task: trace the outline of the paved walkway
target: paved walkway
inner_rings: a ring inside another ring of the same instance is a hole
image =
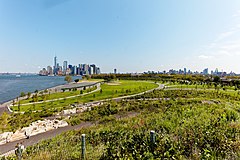
[[[77,130],[83,128],[88,127],[94,124],[90,122],[84,122],[79,125],[72,126],[68,126],[60,128],[46,132],[42,133],[32,136],[28,139],[24,139],[12,142],[7,143],[2,145],[0,145],[0,155],[2,154],[9,153],[7,152],[12,153],[11,151],[14,150],[17,143],[21,143],[22,142],[25,147],[33,145],[45,139],[49,139],[64,132],[71,130]]]

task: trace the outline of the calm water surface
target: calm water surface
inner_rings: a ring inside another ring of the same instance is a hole
[[[21,92],[33,92],[36,90],[41,90],[59,85],[67,83],[64,80],[65,77],[61,76],[56,76],[50,77],[46,76],[30,75],[21,75],[21,77],[17,77],[14,75],[0,75],[0,103],[2,103],[17,97],[18,96],[19,96]],[[81,77],[73,77],[73,80],[79,78],[77,79],[81,79]]]

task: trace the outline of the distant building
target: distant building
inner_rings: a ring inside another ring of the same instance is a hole
[[[203,75],[208,75],[208,68],[207,68],[203,70]]]
[[[54,59],[54,63],[53,72],[56,76],[57,72],[57,57],[55,55]]]
[[[67,72],[66,71],[68,67],[67,61],[64,61],[63,64],[63,72]]]
[[[217,75],[219,74],[218,69],[219,68],[216,68],[214,74]]]
[[[101,72],[100,73],[100,69],[101,68],[97,67],[96,72],[96,74],[100,74]]]
[[[71,69],[69,68],[68,67],[65,73],[65,75],[70,75],[71,73]]]
[[[94,68],[91,64],[89,68],[89,73],[90,75],[95,74],[94,72]]]
[[[62,66],[58,66],[58,71],[63,71],[63,70]]]
[[[53,75],[53,70],[51,66],[47,66],[47,71],[49,75]]]
[[[78,67],[74,66],[72,68],[72,73],[70,74],[75,75],[77,74],[77,68]]]
[[[46,68],[42,68],[44,69],[40,70],[39,75],[43,76],[47,76],[48,74],[48,70],[47,72]]]
[[[114,74],[117,74],[117,69],[114,69]]]
[[[90,74],[96,74],[96,65],[94,64],[92,64],[89,66],[93,68],[93,72]]]

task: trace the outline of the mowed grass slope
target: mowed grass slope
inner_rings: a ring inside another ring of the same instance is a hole
[[[51,109],[55,110],[57,109],[59,110],[69,108],[71,104],[77,104],[106,99],[118,97],[135,94],[143,92],[158,87],[158,85],[154,83],[146,81],[132,81],[122,80],[120,81],[112,82],[101,85],[101,91],[97,91],[97,92],[86,95],[73,98],[60,100],[52,102],[46,102],[38,104],[22,105],[19,106],[21,107],[15,106],[12,107],[13,111],[26,111],[33,110],[31,111],[40,110],[46,110]]]
[[[72,96],[79,95],[80,91],[79,90],[75,90],[73,89],[70,91],[66,90],[65,92],[61,92],[49,93],[49,92],[48,88],[47,90],[41,91],[38,93],[38,97],[37,102],[39,102],[47,100],[51,100],[61,98],[68,97]],[[33,95],[36,93],[32,93],[31,98],[27,98],[22,100],[20,100],[20,104],[32,103],[33,101]],[[101,79],[91,79],[89,80],[80,80],[79,83],[90,82],[101,82],[105,80]],[[83,90],[83,93],[86,93],[91,91],[97,88],[93,88],[89,89]],[[51,92],[55,90],[50,88]]]
[[[67,97],[79,95],[80,93],[80,91],[78,90],[74,90],[76,91],[70,91],[60,92],[48,94],[42,94],[44,95],[40,94],[39,93],[38,98],[37,102],[41,102],[45,100],[53,100],[55,99]],[[32,98],[28,98],[28,99],[21,100],[20,103],[20,104],[33,103],[33,99]],[[84,90],[83,89],[83,93],[87,93],[94,90],[95,89],[97,88],[95,87],[91,88],[88,89]]]

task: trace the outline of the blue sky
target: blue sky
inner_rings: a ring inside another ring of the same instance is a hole
[[[38,72],[40,68],[53,64],[53,58],[56,53],[60,65],[65,60],[72,64],[86,63],[89,64],[94,63],[101,67],[102,72],[113,72],[114,67],[120,72],[141,72],[151,70],[158,71],[183,68],[202,71],[205,68],[223,70],[228,72],[232,71],[240,73],[240,0],[234,0],[139,0],[20,0],[0,0],[0,72]]]

